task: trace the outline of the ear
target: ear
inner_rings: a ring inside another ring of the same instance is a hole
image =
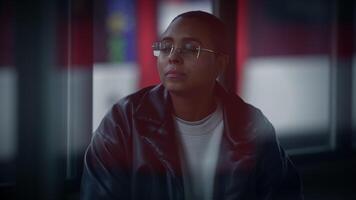
[[[222,54],[220,54],[218,60],[219,58],[219,76],[223,75],[229,63],[229,59],[230,59],[228,55]]]
[[[217,56],[217,64],[218,68],[216,81],[221,81],[224,75],[225,71],[228,66],[229,62],[229,56],[224,54],[221,54]]]

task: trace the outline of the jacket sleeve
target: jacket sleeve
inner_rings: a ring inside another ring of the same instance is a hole
[[[106,200],[129,199],[130,191],[130,182],[128,154],[127,139],[125,136],[128,130],[124,127],[128,127],[124,122],[122,114],[117,110],[112,109],[106,116],[101,123],[99,127],[94,134],[92,140],[87,149],[84,159],[84,168],[82,178],[80,196],[80,200]]]
[[[258,165],[258,177],[257,181],[258,189],[257,193],[258,199],[269,200],[286,200],[284,199],[293,200],[303,200],[302,185],[301,180],[297,171],[297,170],[282,147],[280,146],[276,137],[274,127],[265,119],[264,128],[261,132],[259,144],[258,148],[259,154]]]

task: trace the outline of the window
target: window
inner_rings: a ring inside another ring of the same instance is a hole
[[[335,142],[335,121],[336,111],[335,96],[340,88],[336,87],[335,70],[338,57],[335,53],[336,44],[340,43],[340,36],[336,34],[342,24],[336,17],[337,8],[334,1],[288,1],[275,0],[271,1],[250,1],[247,7],[246,18],[247,27],[245,31],[246,37],[238,43],[242,60],[242,66],[237,73],[241,73],[240,82],[240,91],[245,100],[260,108],[274,126],[283,146],[292,152],[316,152],[325,151],[333,147]]]
[[[11,2],[6,2],[0,3],[0,125],[1,129],[0,140],[0,184],[14,183],[15,179],[15,162],[17,147],[17,139],[16,135],[17,129],[17,89],[16,78],[17,80],[16,70],[14,64],[14,43],[13,39],[14,31],[14,22],[13,16],[14,12]]]

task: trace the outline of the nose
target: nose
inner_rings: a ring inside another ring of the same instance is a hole
[[[170,55],[169,56],[169,63],[172,64],[179,64],[183,62],[183,60],[180,53],[181,53],[181,48],[173,48],[173,49]]]

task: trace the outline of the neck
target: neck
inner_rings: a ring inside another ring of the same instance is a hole
[[[216,107],[216,101],[213,92],[213,90],[212,90],[208,92],[198,92],[193,95],[179,95],[172,93],[170,93],[174,110],[174,114],[178,117],[184,120],[189,121],[197,121],[201,119],[202,119],[210,114],[215,111]]]

